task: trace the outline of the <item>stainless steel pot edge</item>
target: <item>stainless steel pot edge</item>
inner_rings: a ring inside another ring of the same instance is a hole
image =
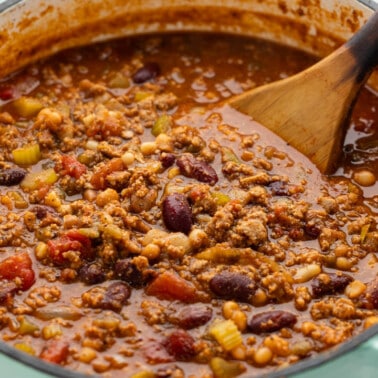
[[[350,340],[335,348],[321,354],[314,358],[310,358],[297,363],[287,368],[263,375],[264,378],[281,378],[290,376],[318,366],[324,363],[328,363],[346,353],[351,351],[378,334],[378,325],[375,325],[364,332],[354,337]],[[46,362],[15,349],[1,341],[0,342],[0,352],[15,360],[42,372],[55,377],[64,378],[88,378],[88,375],[69,370]],[[0,13],[1,13],[18,4],[26,1],[24,0],[0,0]],[[356,0],[360,3],[374,10],[378,10],[378,0]],[[90,377],[99,377],[97,374]]]
[[[357,0],[361,3],[371,8],[371,9],[378,10],[378,4],[377,0]]]
[[[0,13],[14,5],[23,1],[25,0],[4,0],[2,1],[0,0]]]

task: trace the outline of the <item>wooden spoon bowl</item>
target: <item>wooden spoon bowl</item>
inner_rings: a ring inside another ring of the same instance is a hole
[[[227,102],[233,107],[249,115],[255,120],[276,133],[291,145],[308,157],[314,162],[322,173],[330,173],[335,169],[341,149],[350,115],[355,101],[360,90],[374,66],[378,64],[378,10],[368,21],[349,41],[327,57],[308,69],[289,78],[259,87],[232,98]]]

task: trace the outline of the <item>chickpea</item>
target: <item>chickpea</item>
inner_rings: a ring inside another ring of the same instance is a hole
[[[252,299],[252,304],[255,306],[261,306],[265,304],[267,300],[267,296],[265,292],[261,289],[259,289],[261,288],[257,289]]]
[[[272,360],[273,356],[271,349],[265,346],[264,346],[257,349],[254,355],[254,359],[257,364],[260,365],[266,365]]]
[[[157,148],[156,142],[145,142],[141,144],[140,149],[143,155],[146,156],[151,155],[155,153]]]
[[[160,133],[156,138],[156,141],[155,141],[158,148],[162,151],[169,152],[173,152],[174,148],[173,143],[173,141],[171,137],[164,133]]]
[[[142,249],[141,255],[147,258],[149,259],[147,260],[153,260],[159,257],[161,252],[160,247],[157,245],[152,243],[147,245]]]
[[[180,174],[180,169],[178,167],[175,167],[171,168],[168,172],[168,178],[171,179],[172,179]]]
[[[101,207],[103,207],[108,203],[112,201],[117,201],[119,200],[119,196],[117,192],[113,189],[109,188],[101,192],[97,195],[96,202],[96,204]]]
[[[97,194],[95,190],[91,189],[86,189],[83,194],[84,199],[90,202],[92,202],[96,200]]]
[[[234,359],[244,361],[246,357],[246,349],[244,345],[240,345],[240,346],[234,348],[231,352],[232,355]]]
[[[355,280],[348,285],[345,290],[345,294],[351,299],[358,298],[366,289],[366,285],[362,282],[358,280]]]
[[[150,229],[144,236],[142,240],[142,244],[143,246],[147,246],[148,244],[153,243],[168,236],[168,233],[162,230],[158,229]]]
[[[336,267],[341,270],[346,271],[351,269],[353,265],[353,264],[348,258],[344,257],[337,257],[336,262]]]
[[[183,233],[179,232],[175,232],[167,235],[164,239],[164,243],[162,247],[164,253],[168,253],[171,257],[176,258],[182,258],[185,254],[190,253],[192,249],[190,241],[188,236]]]
[[[369,316],[371,317],[367,317],[364,324],[364,328],[366,329],[376,324],[378,324],[378,316]]]
[[[76,228],[77,228],[80,223],[79,219],[76,215],[68,214],[63,217],[64,227],[65,229]]]
[[[315,277],[321,273],[321,267],[317,264],[309,264],[305,266],[298,269],[294,277],[295,281],[296,282],[301,283],[306,282]]]
[[[79,353],[78,360],[84,363],[89,363],[94,359],[97,357],[97,352],[93,349],[89,347],[83,347]]]
[[[239,330],[239,331],[243,331],[246,329],[247,325],[247,318],[246,314],[242,311],[240,310],[239,306],[236,302],[232,301],[228,301],[226,302],[225,302],[222,309],[223,315],[226,319],[231,319],[236,325]]]
[[[191,243],[194,248],[199,248],[202,246],[207,244],[208,240],[208,236],[205,231],[204,231],[200,229],[193,229],[189,234],[189,239]]]
[[[359,185],[367,187],[368,186],[372,186],[376,182],[376,178],[373,172],[370,171],[366,169],[365,169],[357,171],[353,174],[353,178]]]
[[[135,160],[135,157],[133,153],[129,152],[125,152],[121,157],[122,160],[125,166],[129,166],[133,164]]]
[[[247,325],[247,318],[246,314],[242,311],[240,310],[238,310],[234,312],[231,319],[233,320],[237,327],[240,331],[244,331],[246,329]]]
[[[42,260],[47,257],[48,249],[48,248],[47,244],[43,242],[39,242],[36,247],[35,250],[35,255],[38,260]]]
[[[237,303],[233,301],[228,301],[223,304],[223,306],[222,310],[223,316],[227,319],[231,319],[232,316],[235,311],[239,309],[239,307]]]
[[[86,144],[86,148],[90,150],[96,151],[98,147],[99,143],[97,141],[93,140],[88,140]]]
[[[264,346],[268,348],[276,355],[284,357],[284,356],[288,356],[290,353],[289,345],[288,341],[276,335],[271,335],[273,336],[266,337],[263,342]]]

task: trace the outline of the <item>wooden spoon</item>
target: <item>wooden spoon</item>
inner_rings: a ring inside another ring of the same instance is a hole
[[[312,160],[322,173],[331,173],[335,168],[345,135],[347,122],[358,93],[374,66],[378,64],[378,11],[376,11],[366,24],[345,44],[321,61],[302,72],[286,79],[262,86],[231,98],[228,102],[231,106],[249,115],[255,120],[273,131],[294,147]]]

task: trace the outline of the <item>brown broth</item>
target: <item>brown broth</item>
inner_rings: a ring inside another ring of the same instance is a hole
[[[378,101],[376,94],[364,88],[357,104],[344,146],[345,154],[334,177],[329,179],[322,177],[313,164],[272,133],[235,110],[222,106],[222,101],[251,88],[295,74],[316,62],[315,58],[299,51],[263,41],[218,34],[186,34],[137,37],[66,51],[29,67],[0,84],[0,94],[11,88],[16,98],[21,95],[37,98],[64,113],[71,107],[70,119],[81,131],[67,141],[54,139],[63,154],[79,156],[86,151],[87,135],[83,131],[83,121],[73,110],[79,97],[84,104],[94,101],[97,105],[116,97],[126,107],[130,107],[129,98],[151,91],[155,94],[172,92],[178,98],[175,106],[158,111],[172,116],[177,127],[188,125],[198,130],[202,138],[210,145],[213,138],[219,144],[212,160],[208,158],[220,178],[214,189],[236,201],[241,201],[237,179],[231,179],[222,172],[223,164],[219,146],[226,146],[232,149],[240,162],[262,172],[264,164],[272,164],[266,171],[270,175],[280,177],[284,190],[299,191],[276,196],[272,207],[277,210],[292,200],[309,202],[314,210],[324,210],[316,200],[326,192],[340,201],[356,192],[355,212],[346,208],[346,219],[341,227],[331,211],[328,227],[334,225],[347,234],[349,222],[364,217],[371,219],[369,232],[376,232],[378,199],[376,182],[370,187],[361,187],[350,179],[355,171],[366,169],[378,177],[377,121]],[[146,344],[151,349],[151,340],[160,341],[177,327],[167,319],[188,306],[185,301],[161,299],[146,294],[144,288],[133,288],[127,303],[118,311],[83,305],[82,294],[95,286],[106,286],[107,281],[89,286],[80,281],[80,274],[69,278],[80,270],[35,257],[35,246],[38,241],[37,230],[29,231],[22,227],[25,208],[14,209],[7,201],[10,189],[1,185],[1,215],[3,226],[11,228],[12,213],[19,217],[15,222],[26,233],[17,244],[2,243],[0,261],[26,249],[32,259],[37,281],[29,291],[19,292],[1,307],[1,338],[12,346],[21,343],[31,346],[35,354],[39,356],[51,339],[42,332],[46,324],[59,324],[62,334],[54,338],[69,341],[69,355],[58,361],[69,369],[91,374],[99,373],[112,378],[130,376],[137,371],[159,371],[180,369],[175,376],[212,377],[207,355],[212,353],[235,362],[231,352],[222,351],[214,342],[198,356],[182,361],[149,362],[152,352],[146,358]],[[239,305],[248,317],[264,311],[279,310],[292,312],[298,319],[298,328],[275,332],[288,347],[278,346],[270,362],[258,365],[255,360],[255,351],[267,343],[268,334],[257,335],[243,330],[245,376],[257,376],[325,350],[341,341],[320,342],[316,337],[305,337],[312,342],[310,351],[304,355],[290,353],[289,347],[302,340],[301,324],[314,321],[309,308],[298,309],[291,300],[283,300],[279,296],[260,306],[242,301]],[[295,236],[295,227],[269,227],[269,240],[285,250],[281,258],[263,248],[259,251],[295,275],[291,261],[294,255],[306,254],[311,250],[319,250],[318,237]],[[2,113],[9,112],[19,135],[6,134],[6,123],[2,117],[1,162],[3,166],[12,165],[12,150],[37,138],[36,116],[22,117],[15,108],[13,100],[1,97]],[[34,307],[28,308],[25,300],[38,285],[50,287],[55,286],[61,291],[60,299],[40,308],[64,305],[76,308],[80,313],[79,319],[43,320]],[[376,252],[357,252],[356,263],[345,272],[364,283],[373,282],[377,275]],[[194,264],[194,258],[170,258],[150,262],[156,273],[171,269],[199,286],[195,275],[207,275],[199,269],[191,271],[188,264]],[[225,301],[206,292],[204,283],[200,290],[202,301],[213,309],[212,320],[189,331],[194,339],[209,342],[208,328],[211,322],[222,317],[222,307]],[[353,302],[360,313],[356,318],[344,319],[329,316],[317,321],[329,327],[350,321],[351,329],[344,334],[350,337],[363,331],[363,320],[377,315],[377,309],[360,308],[361,299]],[[136,69],[147,62],[156,62],[162,71],[152,82],[138,86],[130,79]],[[119,71],[130,81],[125,88],[111,88],[85,93],[84,88],[76,89],[84,79],[106,87]],[[50,147],[41,147],[43,160],[27,170],[37,171],[55,166],[61,180],[64,175]],[[178,186],[194,185],[195,180],[178,175],[170,179],[168,171],[162,172],[158,195],[158,202],[171,181]],[[149,214],[135,214],[151,227],[166,230],[160,218],[159,202]],[[49,229],[50,237],[43,236],[39,239],[46,243],[66,232],[64,212],[56,208],[61,223]],[[155,315],[162,311],[164,320],[151,325],[141,309],[143,300],[151,307],[158,306]],[[27,201],[27,208],[46,203],[39,187],[39,192],[21,193]],[[115,332],[93,323],[105,317],[120,322],[124,328]],[[23,316],[37,326],[38,331],[21,336],[19,329]],[[111,141],[114,150],[130,141],[127,137],[101,138],[95,133],[90,139]],[[84,196],[80,189],[77,193],[62,193],[62,203],[69,207]],[[90,347],[97,357],[86,363],[79,356],[84,347]],[[144,142],[153,142],[155,138],[147,127],[137,136]],[[322,273],[340,272],[329,261],[322,266]],[[106,273],[109,280],[116,280],[113,265],[106,263]],[[208,214],[200,214],[194,225],[199,228]],[[293,286],[311,289],[312,279]],[[353,246],[358,233],[347,235],[347,243]],[[140,243],[144,233],[137,231],[133,241]],[[90,220],[81,220],[73,228],[83,228]],[[159,156],[146,154],[145,158],[157,163]],[[102,160],[108,160],[112,152],[103,152]],[[92,240],[99,252],[102,240]],[[275,185],[261,184],[270,193]],[[58,194],[64,192],[65,186],[56,187]],[[342,291],[337,297],[349,300]],[[288,189],[283,178],[287,176],[290,184]],[[87,170],[95,170],[89,161]],[[69,140],[77,138],[75,146]],[[163,342],[157,345],[164,350]],[[138,329],[133,333],[133,323]],[[311,305],[318,301],[313,297]]]

